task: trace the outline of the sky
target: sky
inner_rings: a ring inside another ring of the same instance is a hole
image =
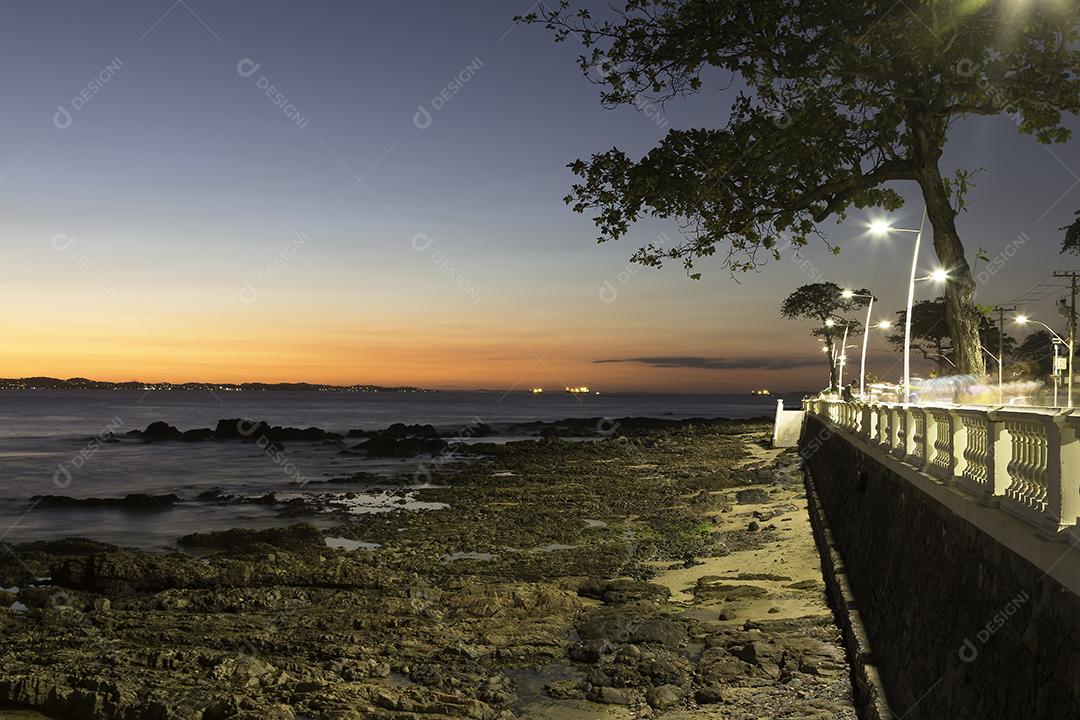
[[[690,280],[678,265],[658,270],[628,264],[629,255],[642,243],[679,239],[676,224],[650,219],[618,242],[598,244],[590,216],[573,214],[561,201],[574,178],[565,164],[615,145],[640,157],[673,128],[716,126],[725,118],[732,95],[719,77],[699,95],[652,111],[601,108],[598,88],[581,77],[574,43],[555,44],[542,26],[515,26],[511,18],[531,8],[511,1],[437,2],[118,0],[102,3],[8,0],[0,10],[0,300],[3,306],[0,376],[79,376],[108,380],[410,384],[447,389],[589,386],[610,391],[729,392],[806,389],[824,385],[828,374],[809,324],[779,318],[778,304],[797,285],[820,281],[877,288],[882,319],[903,306],[911,257],[910,236],[873,239],[864,232],[870,213],[824,227],[840,256],[818,243],[734,280],[717,262],[701,264],[702,280]],[[1040,147],[1005,116],[964,121],[954,126],[943,164],[948,168],[982,169],[958,225],[969,250],[984,247],[996,270],[978,275],[980,304],[1014,301],[1056,270],[1076,269],[1075,257],[1058,255],[1061,231],[1080,206],[1080,144]],[[879,335],[870,337],[869,370],[886,378],[899,374],[899,357]],[[898,186],[912,201],[890,219],[897,226],[918,225],[921,206],[909,187]],[[1031,316],[1058,326],[1052,295],[1023,309]],[[927,237],[919,267],[937,266]]]

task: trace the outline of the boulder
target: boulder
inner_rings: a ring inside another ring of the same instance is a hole
[[[646,694],[646,700],[651,707],[658,709],[667,709],[681,704],[683,699],[683,689],[676,685],[667,684],[652,688]]]
[[[175,441],[182,439],[182,433],[175,427],[163,421],[156,421],[147,426],[140,436],[144,441]]]
[[[580,596],[601,600],[607,604],[621,604],[642,601],[647,601],[657,603],[665,601],[670,595],[670,591],[667,587],[649,582],[627,579],[617,579],[605,580],[591,578],[577,589]]]

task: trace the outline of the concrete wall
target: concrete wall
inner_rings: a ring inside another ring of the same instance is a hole
[[[785,410],[783,400],[778,398],[772,441],[772,447],[777,448],[795,447],[798,442],[804,415],[803,410]]]
[[[1080,598],[1048,575],[880,461],[862,452],[812,416],[806,418],[800,445],[859,612],[893,713],[907,720],[939,718],[1073,720],[1080,717]],[[1045,541],[1066,562],[1075,562],[1080,549]]]

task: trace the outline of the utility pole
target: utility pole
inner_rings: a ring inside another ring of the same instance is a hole
[[[997,356],[998,364],[998,402],[1004,405],[1003,388],[1003,373],[1004,329],[1005,313],[1018,311],[1016,306],[1007,306],[997,305],[991,311],[998,313],[999,335],[998,352]]]
[[[1070,278],[1070,302],[1068,312],[1069,331],[1068,348],[1068,368],[1067,405],[1071,410],[1073,406],[1073,367],[1077,322],[1076,304],[1077,294],[1077,280],[1080,274],[1074,271],[1067,272],[1054,272],[1054,277]]]

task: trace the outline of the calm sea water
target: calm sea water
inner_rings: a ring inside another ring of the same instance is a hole
[[[403,499],[390,497],[377,488],[331,487],[314,482],[365,470],[382,474],[416,473],[424,460],[373,460],[340,453],[340,447],[313,443],[286,443],[284,456],[271,456],[253,444],[216,442],[194,443],[93,443],[90,439],[108,429],[119,434],[162,419],[182,430],[214,426],[220,418],[244,417],[298,427],[316,426],[341,433],[353,428],[380,429],[396,422],[429,423],[447,432],[458,432],[476,421],[494,425],[576,417],[741,418],[771,414],[776,400],[745,395],[608,394],[579,396],[556,393],[534,396],[524,393],[475,392],[351,394],[307,392],[130,392],[4,391],[0,393],[0,541],[15,542],[75,536],[150,548],[167,548],[182,534],[232,527],[267,527],[288,522],[278,517],[279,506],[251,504],[224,505],[196,500],[198,494],[213,489],[245,497],[258,497],[273,492],[284,498],[299,493],[333,497],[350,490],[366,490],[350,500],[357,512],[374,512],[402,506]],[[62,495],[78,498],[118,498],[130,493],[177,494],[185,502],[169,510],[136,512],[119,508],[49,508],[32,505],[34,495]]]

